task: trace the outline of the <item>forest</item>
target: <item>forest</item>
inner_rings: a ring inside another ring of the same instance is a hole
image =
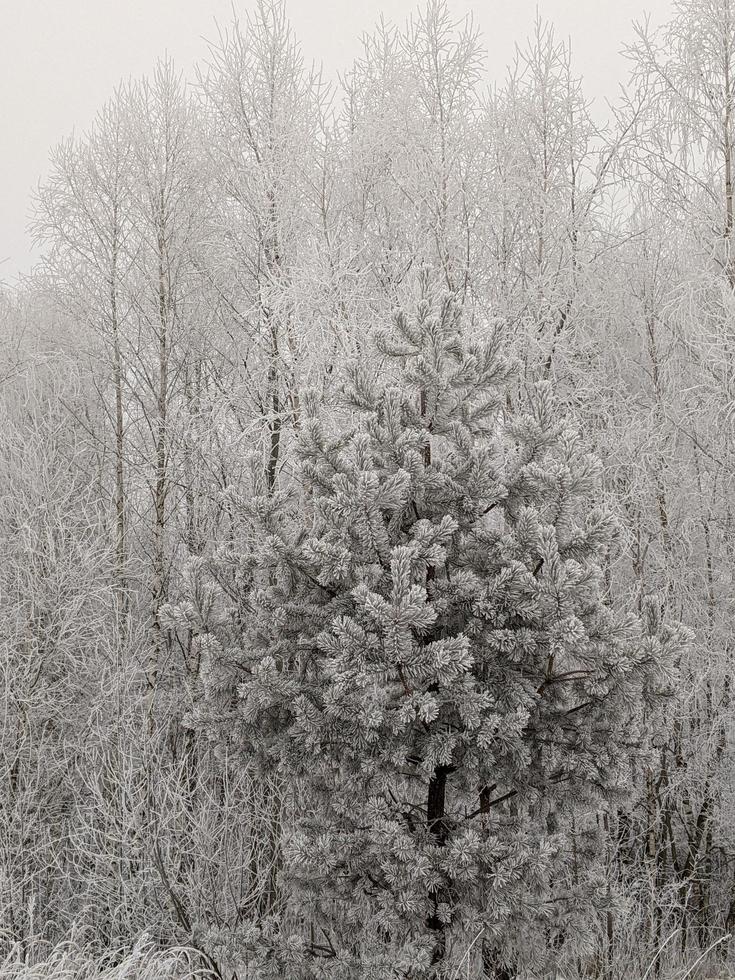
[[[42,254],[31,274],[0,293],[0,977],[15,980],[678,980],[735,977],[735,770],[732,675],[735,652],[735,9],[731,0],[677,0],[668,24],[639,23],[626,50],[626,84],[603,106],[589,103],[567,44],[540,18],[498,84],[489,84],[482,37],[443,0],[429,0],[404,24],[379,23],[346,76],[328,84],[294,37],[282,0],[253,0],[216,38],[193,78],[162,59],[146,78],[121,83],[88,130],[58,144],[32,202],[32,232]]]

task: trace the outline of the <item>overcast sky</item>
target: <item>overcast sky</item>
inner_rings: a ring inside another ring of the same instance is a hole
[[[194,63],[206,56],[206,40],[215,37],[215,20],[224,25],[231,19],[231,0],[11,0],[0,0],[0,124],[2,136],[0,178],[0,279],[11,283],[19,272],[28,272],[34,256],[26,229],[31,191],[46,171],[49,149],[74,129],[84,130],[121,78],[148,73],[158,56],[168,54],[188,76]],[[613,97],[627,70],[619,49],[632,37],[631,22],[649,12],[655,24],[670,16],[672,0],[450,0],[458,18],[472,11],[488,51],[491,75],[500,78],[513,55],[515,41],[521,42],[532,28],[536,10],[555,25],[559,35],[571,38],[576,72],[584,77],[586,94],[602,107],[606,97]],[[288,13],[307,60],[321,62],[329,76],[347,68],[359,49],[359,35],[373,26],[382,10],[392,21],[402,23],[417,4],[413,0],[289,0]],[[237,12],[244,12],[248,4],[236,3]]]

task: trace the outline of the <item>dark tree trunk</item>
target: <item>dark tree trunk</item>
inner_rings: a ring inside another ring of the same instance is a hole
[[[429,782],[427,798],[427,826],[440,848],[446,844],[448,828],[445,816],[446,786],[448,776],[453,769],[448,766],[441,765],[436,767]],[[427,927],[434,933],[436,938],[431,962],[435,964],[442,960],[446,951],[446,923],[441,921],[438,915],[438,905],[449,898],[441,887],[430,892],[430,899],[433,905],[433,910],[427,921]]]

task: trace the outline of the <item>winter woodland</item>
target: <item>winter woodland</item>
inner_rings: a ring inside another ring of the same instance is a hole
[[[280,0],[259,0],[223,29],[193,79],[166,61],[115,91],[87,132],[59,144],[33,202],[33,232],[43,257],[23,284],[0,291],[0,976],[20,980],[203,978],[210,980],[651,980],[735,976],[735,793],[732,674],[735,652],[735,9],[731,0],[679,0],[667,25],[641,24],[626,52],[628,80],[607,106],[589,104],[566,44],[541,20],[497,86],[489,86],[480,35],[440,0],[430,0],[403,26],[378,25],[345,78],[328,85],[301,51]]]

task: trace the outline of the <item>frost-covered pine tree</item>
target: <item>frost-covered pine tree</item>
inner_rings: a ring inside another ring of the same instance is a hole
[[[260,768],[278,771],[299,792],[293,824],[284,830],[283,884],[291,905],[292,935],[270,959],[274,977],[423,978],[453,975],[460,962],[508,977],[513,967],[552,956],[570,944],[575,914],[594,897],[590,836],[574,832],[598,801],[612,799],[631,785],[630,763],[645,740],[645,716],[669,690],[669,667],[684,636],[652,620],[644,625],[617,609],[600,572],[614,526],[599,502],[599,466],[557,404],[550,383],[538,384],[525,399],[509,396],[511,374],[499,333],[482,343],[464,337],[459,310],[451,296],[436,297],[424,271],[414,309],[373,334],[373,354],[350,368],[344,391],[348,411],[339,417],[306,398],[296,490],[252,502],[252,546],[238,564],[238,613],[224,636],[205,637],[206,693],[201,717]]]

